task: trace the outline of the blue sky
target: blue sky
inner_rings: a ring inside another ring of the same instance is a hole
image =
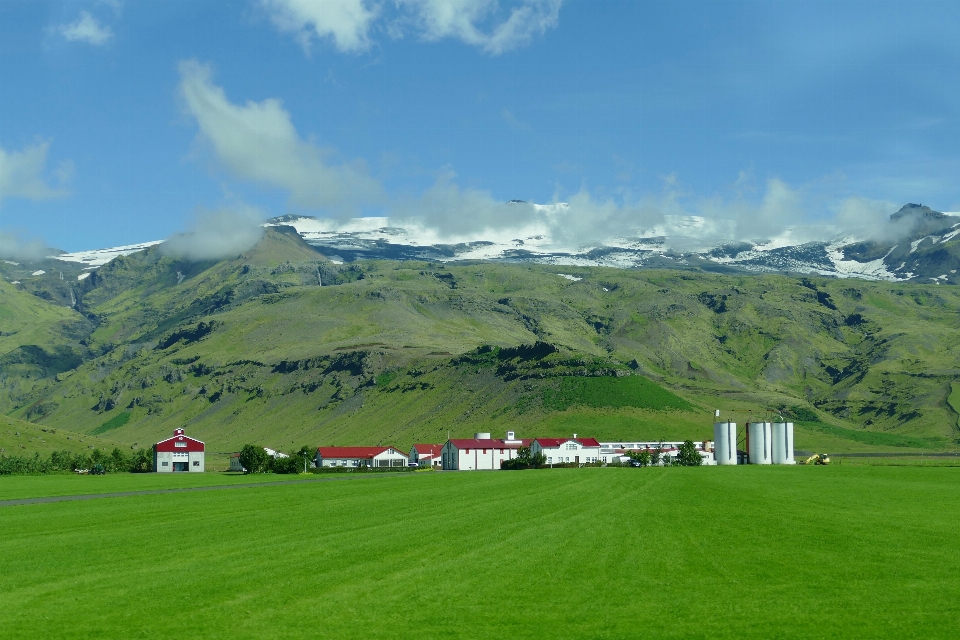
[[[184,228],[203,210],[241,210],[262,217],[292,213],[343,218],[360,215],[426,216],[434,226],[471,233],[505,221],[484,214],[490,204],[516,198],[534,202],[575,201],[580,223],[589,227],[595,215],[626,227],[653,211],[736,218],[744,228],[767,219],[815,221],[890,213],[908,200],[955,212],[960,206],[960,2],[659,2],[439,0],[259,0],[182,2],[2,0],[0,9],[0,230],[71,251],[164,238]]]

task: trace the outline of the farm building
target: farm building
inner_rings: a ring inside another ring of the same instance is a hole
[[[601,445],[595,438],[577,438],[575,433],[573,438],[535,438],[530,446],[532,455],[544,454],[547,464],[584,463],[590,463],[597,462],[600,458]]]
[[[499,470],[502,461],[517,458],[517,450],[522,446],[530,447],[532,440],[516,439],[514,432],[509,431],[506,439],[492,439],[489,433],[477,433],[473,439],[451,439],[444,444],[441,454],[442,466],[443,470]]]
[[[664,450],[671,449],[678,449],[683,443],[683,441],[635,441],[601,442],[600,446],[605,449],[610,449],[633,450],[637,451],[644,450],[654,450],[660,445]],[[713,441],[695,441],[694,444],[698,452],[703,453],[713,449]]]
[[[201,441],[185,436],[183,429],[179,428],[174,431],[174,436],[154,445],[154,468],[156,472],[205,472],[205,444]]]
[[[406,454],[393,447],[319,447],[315,459],[316,467],[403,467],[407,466],[409,460]]]
[[[409,461],[420,466],[440,466],[442,459],[442,451],[443,445],[437,444],[414,444],[409,455]]]

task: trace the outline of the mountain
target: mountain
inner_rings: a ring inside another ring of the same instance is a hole
[[[31,277],[15,285],[0,280],[0,413],[42,426],[106,438],[125,446],[155,441],[181,425],[222,455],[252,441],[283,449],[307,444],[409,444],[486,430],[550,436],[579,432],[603,438],[709,438],[714,408],[742,411],[730,414],[741,420],[783,413],[799,421],[798,447],[865,449],[873,447],[951,448],[958,445],[960,338],[956,326],[960,289],[938,285],[754,273],[714,273],[694,269],[621,269],[508,261],[368,260],[337,264],[289,225],[269,227],[256,247],[229,259],[197,262],[163,254],[156,245],[115,258],[79,281],[83,266]],[[48,293],[65,286],[74,300]]]
[[[306,216],[289,215],[269,220],[268,224],[292,226],[311,244],[341,263],[362,259],[425,260],[444,262],[476,260],[579,266],[603,266],[621,268],[666,268],[695,269],[725,273],[789,273],[892,281],[919,281],[958,284],[957,270],[960,265],[960,217],[934,211],[921,205],[908,204],[891,216],[887,228],[877,229],[879,235],[898,239],[894,241],[867,241],[845,236],[810,242],[793,242],[789,234],[761,244],[716,240],[730,234],[723,226],[695,216],[667,216],[665,224],[638,236],[616,238],[602,244],[560,249],[544,230],[518,239],[509,237],[462,239],[453,243],[438,242],[434,231],[391,226],[388,218],[365,218],[342,224]],[[564,204],[538,206],[511,200],[511,205],[564,208]]]

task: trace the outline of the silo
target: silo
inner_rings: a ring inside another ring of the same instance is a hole
[[[772,464],[772,425],[768,422],[752,422],[747,424],[748,440],[748,451],[750,464]]]
[[[715,459],[717,465],[737,465],[737,438],[736,423],[730,422],[718,422],[714,424]]]
[[[777,422],[772,424],[773,448],[773,463],[790,465],[795,464],[794,455],[794,424],[791,422]]]

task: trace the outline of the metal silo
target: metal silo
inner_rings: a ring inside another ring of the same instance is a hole
[[[772,434],[771,423],[767,422],[752,422],[747,424],[748,440],[748,451],[750,464],[772,464]]]
[[[773,446],[773,463],[790,465],[795,464],[794,455],[794,424],[791,422],[777,422],[772,424]]]
[[[716,422],[714,426],[715,459],[717,465],[737,465],[737,427],[736,423],[730,422]]]

